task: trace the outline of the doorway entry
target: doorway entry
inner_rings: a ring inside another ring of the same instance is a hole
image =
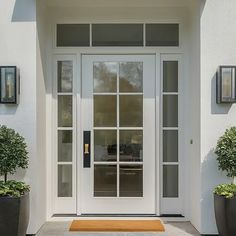
[[[81,104],[81,120],[83,136],[82,142],[83,148],[83,152],[81,155],[83,159],[83,166],[81,176],[81,214],[156,214],[156,196],[157,192],[156,185],[156,163],[157,159],[155,147],[157,137],[155,132],[156,128],[156,88],[155,84],[156,70],[156,66],[155,55],[82,55],[82,81]]]

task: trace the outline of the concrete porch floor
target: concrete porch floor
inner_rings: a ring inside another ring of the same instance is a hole
[[[73,232],[69,232],[69,227],[71,222],[46,222],[40,230],[36,235],[37,236],[96,236],[94,235],[105,236],[152,236],[156,235],[169,236],[200,236],[196,229],[192,226],[190,222],[164,222],[164,224],[166,231],[162,233],[130,233],[109,233],[111,232],[105,233],[99,233]]]

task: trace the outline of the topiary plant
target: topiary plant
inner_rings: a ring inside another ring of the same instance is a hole
[[[0,126],[0,176],[4,176],[5,184],[7,181],[7,175],[9,174],[13,174],[15,173],[17,168],[21,168],[26,169],[28,166],[28,155],[27,146],[25,142],[25,139],[12,129],[8,128],[4,125]]]
[[[234,179],[234,183],[236,183],[236,135],[236,127],[230,127],[232,128],[226,130],[223,136],[220,137],[217,143],[216,147],[215,152],[217,156],[217,160],[219,164],[219,169],[227,172],[227,176],[229,177],[233,177]]]

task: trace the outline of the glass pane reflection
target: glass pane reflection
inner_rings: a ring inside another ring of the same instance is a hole
[[[120,197],[142,197],[143,195],[143,169],[142,165],[121,165],[120,168]]]
[[[98,63],[94,63],[94,92],[116,92],[117,88],[117,63],[111,62],[96,62]]]
[[[142,131],[131,131],[123,130],[125,131],[120,131],[120,161],[142,161],[143,155],[143,136]]]
[[[143,96],[139,95],[121,95],[120,98],[120,126],[123,127],[142,127],[143,125]]]
[[[141,62],[124,62],[120,63],[120,75],[119,79],[120,85],[120,92],[142,92],[143,90],[143,63]]]
[[[94,196],[97,197],[113,197],[117,196],[117,166],[115,165],[95,165],[94,168]]]
[[[117,112],[116,110],[117,104],[116,100],[117,102],[116,96],[108,95],[106,96],[105,94],[104,96],[100,95],[94,95],[94,126],[97,127],[116,127],[117,123],[116,122],[117,118],[116,116]]]
[[[94,131],[94,160],[97,161],[116,161],[117,159],[117,131],[109,130],[98,130]]]

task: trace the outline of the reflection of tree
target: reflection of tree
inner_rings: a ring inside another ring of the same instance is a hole
[[[61,92],[71,92],[72,90],[72,84],[73,72],[73,68],[72,61],[59,61],[58,64],[58,91]]]
[[[97,92],[116,92],[116,79],[117,75],[116,68],[116,63],[106,62],[101,62],[97,63],[94,63],[94,91]]]
[[[60,96],[59,99],[59,119],[62,121],[60,122],[62,126],[71,127],[72,125],[72,96],[71,96],[65,95],[67,96]]]
[[[125,92],[142,92],[143,78],[143,66],[142,62],[124,62],[120,63],[120,91]]]

